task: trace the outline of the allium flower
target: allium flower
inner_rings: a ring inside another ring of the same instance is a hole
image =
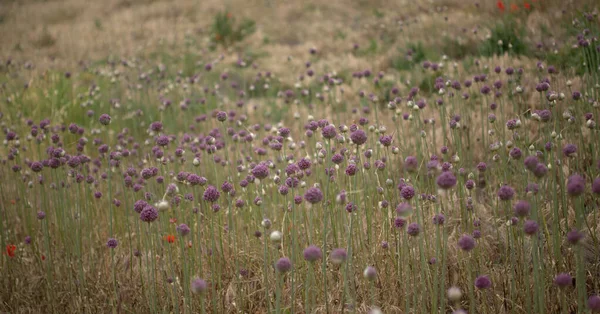
[[[532,220],[527,220],[524,224],[523,229],[525,233],[526,234],[532,236],[530,235],[534,235],[538,232],[539,228],[538,223]]]
[[[372,281],[376,279],[377,275],[376,269],[375,268],[371,266],[367,266],[364,271],[363,274],[364,278],[365,278],[370,281]]]
[[[575,229],[573,229],[567,233],[567,240],[570,244],[575,245],[576,245],[584,238],[584,234],[579,231]]]
[[[587,303],[588,307],[592,312],[596,312],[596,313],[600,312],[600,296],[598,295],[593,295],[589,297]]]
[[[491,287],[491,281],[487,275],[481,275],[476,278],[474,284],[476,288],[481,289],[487,289]]]
[[[275,267],[276,268],[278,272],[284,273],[289,271],[290,270],[291,270],[292,265],[290,259],[286,257],[282,257],[276,262]]]
[[[416,223],[412,223],[408,225],[407,229],[407,233],[411,236],[418,236],[420,232],[420,226]]]
[[[319,188],[313,187],[307,190],[304,196],[304,199],[308,202],[312,204],[315,204],[320,202],[323,198],[323,194]]]
[[[406,200],[409,200],[413,198],[415,194],[415,191],[413,187],[408,185],[407,185],[403,187],[402,188],[400,191],[401,196]]]
[[[455,186],[457,182],[457,180],[453,173],[449,171],[445,171],[440,174],[436,180],[437,185],[442,189],[446,190],[451,188]]]
[[[203,194],[203,198],[204,200],[212,203],[216,202],[219,198],[220,196],[220,192],[214,186],[210,185],[206,188],[206,189]]]
[[[533,171],[534,175],[538,178],[542,178],[543,177],[547,174],[548,170],[548,169],[543,163],[539,163],[535,168]]]
[[[208,286],[205,280],[199,278],[195,278],[197,279],[192,280],[190,287],[191,291],[195,294],[201,294],[205,292],[207,290]]]
[[[525,191],[528,193],[537,194],[539,190],[539,186],[535,183],[529,183],[526,187]]]
[[[529,156],[525,158],[524,163],[525,166],[528,170],[533,171],[538,164],[539,162],[538,158],[534,156]]]
[[[462,236],[461,237],[458,242],[458,246],[463,250],[469,252],[467,251],[471,251],[474,248],[476,243],[475,242],[474,238],[469,235],[466,234]]]
[[[118,245],[118,244],[117,240],[113,238],[109,238],[109,240],[107,242],[107,247],[113,249],[117,247]]]
[[[347,257],[347,253],[345,249],[341,248],[335,248],[330,254],[330,259],[333,264],[341,264],[345,261]]]
[[[140,214],[140,219],[145,222],[150,223],[154,221],[158,218],[158,212],[156,208],[150,205],[144,207]]]
[[[390,146],[392,142],[392,137],[388,135],[383,135],[385,136],[381,136],[379,140],[382,145],[386,147]]]
[[[44,211],[38,211],[37,215],[37,219],[40,220],[41,220],[45,219],[46,215]]]
[[[595,194],[600,194],[600,178],[597,178],[593,181],[592,186],[592,192]]]
[[[554,284],[556,285],[560,288],[564,288],[572,285],[572,276],[567,273],[559,273],[554,279]]]
[[[99,121],[102,125],[106,125],[110,124],[111,120],[111,117],[107,114],[103,114],[99,117]]]
[[[331,125],[326,125],[322,130],[322,136],[327,139],[331,139],[336,137],[337,133],[335,126]]]
[[[571,157],[575,155],[577,151],[577,146],[573,144],[566,144],[563,148],[563,153],[565,157]]]
[[[580,195],[584,193],[585,187],[585,179],[581,176],[578,174],[574,174],[569,177],[567,183],[567,191],[570,196],[574,196],[575,197]]]
[[[396,217],[394,220],[394,226],[399,229],[404,227],[406,224],[406,219],[402,217]]]
[[[223,111],[219,111],[218,113],[217,111],[216,117],[218,121],[223,122],[227,120],[227,113]]]
[[[252,175],[257,178],[262,180],[263,179],[269,176],[269,169],[267,166],[267,165],[261,163],[261,164],[256,165],[251,171]]]
[[[141,213],[142,211],[148,204],[146,201],[142,200],[139,200],[134,203],[134,209],[137,213]]]
[[[508,201],[512,199],[514,196],[515,192],[513,188],[507,185],[503,185],[498,191],[497,194],[500,200],[504,201]]]
[[[434,215],[433,220],[433,224],[436,225],[443,225],[445,221],[445,216],[443,214],[439,214]]]
[[[311,245],[305,249],[303,253],[304,259],[309,262],[314,262],[322,258],[322,252],[320,248],[314,245]]]
[[[367,140],[367,136],[365,132],[362,130],[356,130],[350,134],[350,137],[352,141],[355,145],[360,145],[364,144]]]
[[[176,229],[179,234],[183,237],[189,234],[191,230],[190,229],[186,224],[180,224]]]
[[[523,200],[518,200],[513,207],[515,215],[519,217],[524,217],[529,215],[531,206],[530,205],[527,201]]]
[[[518,147],[514,147],[510,150],[509,154],[511,157],[512,158],[516,160],[520,159],[522,156],[522,152]]]
[[[404,166],[405,170],[409,172],[412,172],[417,170],[418,164],[416,157],[412,156],[407,156],[405,159]]]

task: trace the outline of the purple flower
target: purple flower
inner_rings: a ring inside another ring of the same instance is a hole
[[[372,281],[376,279],[377,275],[376,269],[375,268],[371,266],[367,266],[364,271],[363,274],[363,275],[367,280]]]
[[[593,181],[592,186],[592,192],[596,194],[600,194],[600,178],[597,178]]]
[[[577,146],[573,144],[566,144],[563,148],[563,153],[565,157],[572,157],[577,151]]]
[[[491,281],[487,275],[481,275],[476,278],[474,284],[476,288],[481,289],[487,289],[491,287]]]
[[[118,244],[117,240],[113,238],[109,238],[109,240],[107,242],[107,247],[113,249],[117,247],[118,245]]]
[[[141,213],[142,211],[148,204],[146,201],[142,200],[139,200],[134,203],[134,209],[137,213]]]
[[[539,162],[538,158],[535,156],[529,156],[525,158],[524,163],[525,166],[528,170],[533,171],[534,171]]]
[[[585,187],[585,179],[581,176],[578,174],[574,174],[569,177],[567,183],[567,191],[570,196],[572,196],[576,197],[584,193]]]
[[[519,217],[524,217],[529,215],[530,210],[531,206],[530,205],[527,201],[523,200],[518,200],[513,207],[515,215]]]
[[[37,218],[38,220],[42,220],[45,219],[46,215],[44,211],[38,211],[37,214]]]
[[[290,270],[291,270],[292,265],[290,259],[286,257],[282,257],[276,262],[275,267],[276,268],[278,272],[284,273],[289,271]]]
[[[458,246],[463,250],[469,252],[467,251],[471,251],[474,248],[476,243],[475,242],[474,238],[469,235],[466,234],[462,236],[461,237],[458,242]]]
[[[567,240],[570,244],[575,245],[576,245],[583,239],[584,235],[584,234],[579,231],[575,229],[573,229],[567,233]]]
[[[99,117],[99,121],[102,125],[106,125],[110,124],[111,120],[111,117],[107,114],[103,114]]]
[[[226,121],[227,117],[227,113],[223,111],[219,111],[218,113],[217,111],[216,117],[218,121],[222,122]]]
[[[503,185],[498,191],[497,194],[500,200],[506,201],[511,200],[514,196],[515,192],[513,188],[507,185]]]
[[[539,228],[538,223],[532,220],[526,220],[524,224],[523,229],[525,233],[526,234],[532,236],[530,235],[534,235],[538,232]]]
[[[402,188],[400,191],[401,196],[406,200],[409,200],[413,198],[415,194],[415,191],[413,187],[409,185],[407,185],[403,187]]]
[[[191,230],[190,229],[186,224],[180,224],[176,229],[179,234],[183,237],[189,234]]]
[[[263,179],[269,176],[269,169],[265,164],[261,163],[257,165],[251,170],[252,175],[257,178],[262,180]]]
[[[440,174],[437,179],[436,182],[439,187],[445,190],[447,190],[455,186],[457,182],[457,180],[453,173],[449,171],[445,171]]]
[[[388,135],[383,135],[385,136],[381,136],[379,140],[382,145],[386,147],[390,146],[392,142],[392,137]]]
[[[510,151],[509,154],[511,157],[512,158],[516,160],[520,159],[522,155],[522,151],[517,147],[513,147]]]
[[[158,218],[158,212],[156,208],[150,205],[146,205],[140,214],[140,219],[145,222],[150,223],[154,221]]]
[[[199,278],[195,278],[191,283],[190,288],[192,292],[196,294],[200,294],[204,293],[207,289],[208,286],[205,280]]]
[[[407,229],[407,233],[411,236],[418,236],[420,232],[420,226],[416,223],[412,223],[408,225]]]
[[[314,245],[311,245],[305,249],[303,253],[304,259],[309,262],[314,262],[322,258],[322,252],[320,248]]]
[[[323,137],[327,139],[331,139],[336,137],[337,133],[336,128],[332,125],[325,125],[327,126],[323,127],[322,132],[321,132]]]
[[[364,144],[367,140],[367,136],[365,132],[362,130],[357,130],[353,132],[352,132],[350,136],[350,137],[352,141],[355,145],[360,145]]]
[[[554,279],[554,284],[558,286],[560,288],[564,288],[568,286],[572,285],[572,276],[567,273],[559,273]]]
[[[219,198],[220,196],[220,192],[214,186],[210,185],[206,188],[206,189],[203,194],[203,198],[204,200],[212,203],[216,202]]]
[[[347,253],[345,249],[341,248],[335,248],[330,254],[330,260],[335,264],[339,264],[344,263],[347,257]]]
[[[407,156],[405,159],[404,166],[405,170],[409,172],[412,172],[417,170],[418,164],[416,157],[412,156]]]
[[[31,163],[30,167],[33,172],[39,172],[43,170],[43,164],[39,162],[35,162]]]
[[[399,229],[404,227],[406,224],[406,219],[402,217],[396,217],[394,220],[394,226]]]
[[[404,202],[397,205],[396,210],[397,215],[403,217],[409,216],[412,212],[412,208],[410,204],[406,202]]]
[[[439,214],[434,215],[433,220],[432,220],[434,225],[443,225],[445,221],[445,216],[443,214],[437,213]]]
[[[308,202],[312,204],[320,203],[319,202],[323,200],[323,195],[322,191],[319,188],[313,187],[307,190],[304,196],[304,199]]]
[[[548,168],[542,163],[538,163],[533,171],[533,173],[537,178],[541,178],[545,176],[547,174],[548,170]]]
[[[593,295],[589,297],[587,303],[589,309],[593,312],[600,312],[600,296],[598,295]]]

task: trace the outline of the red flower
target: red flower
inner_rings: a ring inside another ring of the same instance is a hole
[[[524,2],[524,8],[528,10],[532,9],[531,8],[531,6],[528,2]]]
[[[176,218],[170,218],[169,221],[170,223],[175,224],[176,224],[177,220]]]
[[[497,4],[498,9],[502,12],[506,11],[505,10],[505,6],[503,2],[504,1],[498,0],[496,6]]]
[[[174,235],[167,235],[165,236],[164,237],[165,241],[167,241],[169,243],[174,243],[176,238],[175,237]]]
[[[46,258],[45,255],[42,254],[41,257],[41,258],[43,262]]]
[[[517,4],[513,3],[510,5],[510,8],[511,12],[514,12],[518,10],[518,8]]]
[[[6,251],[5,253],[10,257],[14,257],[17,247],[15,245],[11,245],[9,243],[6,247]]]

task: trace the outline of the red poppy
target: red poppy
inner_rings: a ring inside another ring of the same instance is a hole
[[[42,254],[41,257],[41,258],[43,262],[46,258],[45,255]]]
[[[5,253],[10,257],[14,257],[17,247],[15,245],[11,245],[9,243],[6,247],[6,251]]]
[[[496,6],[497,4],[498,9],[502,12],[506,11],[505,10],[505,6],[503,2],[504,1],[498,0]]]
[[[169,243],[174,243],[176,238],[175,237],[174,235],[167,235],[164,237],[165,241],[167,241]]]
[[[513,3],[510,5],[510,8],[511,12],[514,12],[518,10],[518,8],[517,4]]]
[[[527,2],[524,3],[524,8],[528,10],[532,9],[531,8],[531,5]]]

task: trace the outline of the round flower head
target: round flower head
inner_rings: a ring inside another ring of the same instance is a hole
[[[45,219],[46,215],[44,211],[38,211],[37,215],[37,219],[40,220],[41,220]]]
[[[407,229],[407,233],[411,236],[418,236],[420,232],[420,226],[416,223],[412,223],[408,225]]]
[[[449,300],[452,301],[459,301],[462,297],[462,292],[459,287],[453,286],[447,290],[447,295]]]
[[[514,196],[515,192],[513,188],[507,185],[503,185],[498,191],[497,194],[500,200],[506,201],[511,200]]]
[[[527,169],[531,171],[533,171],[539,162],[538,158],[535,156],[529,156],[524,159],[524,164]]]
[[[478,277],[475,280],[474,284],[476,288],[481,289],[487,289],[491,287],[491,281],[487,275],[482,275]]]
[[[118,245],[118,244],[117,240],[113,238],[109,238],[109,240],[107,242],[107,247],[108,247],[112,249],[116,248]]]
[[[360,145],[364,144],[367,140],[367,136],[365,132],[362,130],[356,130],[350,134],[350,137],[352,141],[355,145]]]
[[[269,169],[266,165],[261,163],[261,164],[256,165],[251,171],[252,175],[257,178],[262,180],[263,179],[269,176]]]
[[[371,266],[367,266],[364,271],[363,274],[363,275],[367,280],[372,281],[376,279],[377,275],[376,269],[375,268]]]
[[[331,139],[336,137],[337,133],[336,128],[332,125],[326,125],[322,130],[322,136],[327,139]]]
[[[223,111],[219,111],[218,113],[217,111],[216,117],[218,121],[222,122],[226,121],[227,117],[227,113]]]
[[[144,208],[140,213],[140,218],[142,221],[150,223],[154,221],[158,218],[158,212],[156,208],[150,205],[148,205],[144,207]]]
[[[304,199],[308,202],[312,204],[315,204],[320,202],[323,198],[323,194],[319,188],[313,187],[307,190],[304,196]]]
[[[445,216],[442,214],[437,213],[433,218],[433,224],[436,225],[443,225],[445,221]]]
[[[410,204],[405,202],[397,205],[396,210],[397,215],[402,217],[406,217],[411,215],[412,213],[412,208]]]
[[[334,249],[330,254],[330,259],[333,264],[341,264],[345,261],[347,257],[347,253],[345,249],[341,248],[336,248],[338,249]]]
[[[554,279],[554,284],[560,288],[564,288],[569,286],[572,285],[572,276],[567,273],[559,273]]]
[[[585,179],[581,176],[578,174],[574,174],[568,178],[567,185],[567,191],[569,195],[575,197],[580,195],[584,193],[585,187]]]
[[[290,259],[286,257],[282,257],[276,262],[275,267],[276,268],[278,272],[284,273],[289,271],[290,270],[291,270],[292,265]]]
[[[408,185],[405,185],[400,191],[401,196],[406,200],[409,200],[413,198],[415,194],[415,191],[413,187]]]
[[[524,217],[529,215],[530,210],[531,206],[530,205],[527,201],[521,200],[519,200],[513,207],[515,215],[519,217]]]
[[[575,229],[573,229],[567,233],[567,240],[570,244],[575,245],[576,245],[583,239],[584,235],[584,234],[579,231]]]
[[[592,192],[595,194],[600,194],[600,178],[597,178],[593,181],[592,186]]]
[[[592,312],[596,313],[600,313],[600,296],[598,295],[593,295],[589,297],[587,303],[588,307]]]
[[[445,171],[440,174],[437,178],[436,182],[438,186],[442,189],[446,190],[451,188],[455,186],[457,182],[457,180],[453,173],[449,171]]]
[[[525,233],[526,234],[532,236],[530,235],[534,235],[538,232],[539,228],[538,223],[532,220],[527,220],[524,224],[523,229]]]
[[[577,146],[573,144],[566,144],[563,148],[563,153],[565,157],[572,157],[576,154],[577,150]]]
[[[409,156],[405,158],[404,165],[405,170],[409,172],[412,172],[417,170],[418,164],[416,157],[412,156]]]
[[[201,294],[205,292],[207,290],[208,286],[205,280],[199,278],[195,278],[197,279],[192,280],[190,287],[191,291],[195,294]]]
[[[309,262],[314,262],[322,258],[322,252],[320,248],[314,245],[311,245],[305,249],[303,253],[304,259]]]
[[[469,235],[466,235],[466,234],[462,236],[461,237],[458,242],[458,246],[463,250],[469,252],[467,251],[471,251],[474,248],[476,243],[475,242],[474,238]]]
[[[204,200],[212,203],[216,202],[219,198],[220,197],[220,193],[217,188],[211,185],[209,185],[204,192],[203,197]]]
[[[106,125],[110,124],[111,120],[111,117],[107,114],[103,114],[99,117],[99,121],[102,125]]]
[[[179,234],[183,237],[189,234],[191,230],[190,229],[186,224],[180,224],[176,229]]]

